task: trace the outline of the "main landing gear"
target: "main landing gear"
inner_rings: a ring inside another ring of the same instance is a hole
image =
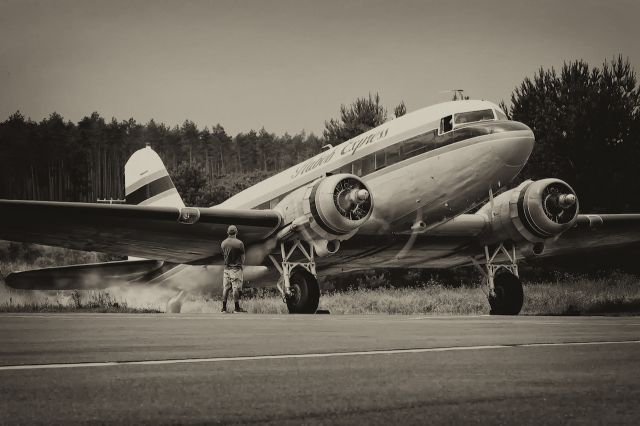
[[[296,239],[288,250],[284,243],[280,243],[280,252],[281,259],[277,259],[275,255],[270,255],[270,258],[281,275],[279,280],[277,286],[287,306],[289,313],[308,314],[314,314],[317,310],[319,302],[320,291],[316,275],[316,267],[314,257],[314,249],[312,245]]]
[[[474,260],[473,262],[483,274],[486,280],[488,291],[487,296],[491,308],[490,315],[517,315],[522,309],[524,298],[522,283],[518,275],[518,269],[515,244],[508,247],[502,242],[498,246],[492,249],[486,246],[484,247],[485,261],[484,267]]]

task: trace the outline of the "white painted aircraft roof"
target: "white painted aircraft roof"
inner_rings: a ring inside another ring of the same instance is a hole
[[[388,140],[396,135],[405,133],[410,130],[424,125],[428,123],[433,123],[436,129],[441,118],[457,113],[469,111],[475,111],[485,109],[494,109],[501,110],[499,106],[492,102],[483,100],[456,100],[433,105],[408,113],[401,117],[390,120],[375,128],[344,142],[340,147],[356,139],[379,132],[383,129],[388,129],[388,134],[383,139]],[[306,173],[292,180],[292,174],[300,165],[296,164],[290,168],[267,179],[235,195],[219,205],[220,207],[237,208],[251,208],[251,204],[255,204],[255,200],[263,198],[268,193],[271,198],[275,190],[282,189],[280,195],[317,178],[318,173]],[[316,155],[313,159],[325,155],[330,151],[326,151]],[[341,155],[335,155],[330,164],[341,158]],[[258,202],[269,201],[266,199]]]

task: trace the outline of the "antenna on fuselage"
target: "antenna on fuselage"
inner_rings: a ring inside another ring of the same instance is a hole
[[[448,89],[450,90],[446,90],[439,92],[442,93],[453,93],[453,97],[452,99],[453,101],[460,100],[465,100],[469,99],[469,97],[464,95],[464,89]]]

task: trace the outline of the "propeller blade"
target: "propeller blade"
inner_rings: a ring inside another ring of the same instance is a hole
[[[411,250],[416,240],[418,235],[424,231],[424,223],[422,220],[422,209],[423,208],[419,207],[416,212],[416,219],[413,224],[411,228],[411,233],[408,240],[403,247],[396,256],[396,260],[404,259]]]

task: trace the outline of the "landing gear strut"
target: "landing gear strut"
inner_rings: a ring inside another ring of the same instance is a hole
[[[524,298],[522,284],[519,278],[515,244],[508,249],[504,243],[500,243],[496,248],[491,250],[486,246],[484,247],[485,257],[485,266],[483,267],[474,260],[474,264],[478,267],[485,277],[487,283],[488,291],[487,295],[491,309],[490,315],[517,315],[522,309]]]
[[[319,302],[320,292],[316,274],[316,267],[314,257],[314,249],[312,244],[307,244],[308,248],[305,247],[305,242],[295,239],[290,249],[285,248],[285,243],[280,243],[280,252],[281,259],[277,259],[274,255],[270,255],[270,259],[281,274],[277,286],[288,308],[289,313],[312,314],[316,312]],[[295,258],[299,260],[293,260]]]

